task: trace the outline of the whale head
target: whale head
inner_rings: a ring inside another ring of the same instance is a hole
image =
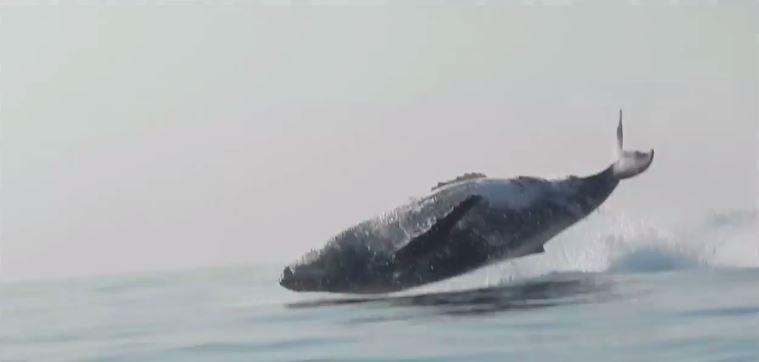
[[[300,292],[337,292],[368,293],[384,291],[392,278],[392,261],[387,251],[373,248],[360,237],[366,235],[361,231],[354,228],[331,239],[323,248],[311,251],[293,263],[286,266],[281,273],[279,284],[288,289]]]
[[[285,267],[281,275],[279,282],[281,286],[294,291],[318,291],[323,289],[327,283],[328,277],[327,270],[324,266],[324,250],[319,251],[313,250],[304,256],[299,260]]]
[[[305,265],[294,265],[285,267],[280,278],[280,285],[288,289],[295,291],[317,291],[322,289],[325,283],[325,273],[322,268]]]

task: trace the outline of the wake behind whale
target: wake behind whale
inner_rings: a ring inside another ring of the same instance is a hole
[[[635,176],[645,171],[652,163],[654,152],[623,151],[622,111],[617,129],[618,161],[596,174],[585,177],[571,176],[565,179],[553,180],[531,177],[508,179],[489,178],[481,174],[467,174],[451,181],[438,184],[429,195],[373,219],[365,221],[337,235],[320,250],[310,252],[299,261],[285,268],[280,281],[282,286],[295,291],[316,291],[358,293],[380,293],[393,292],[450,278],[499,261],[544,252],[543,245],[554,236],[588,215],[606,200],[622,180]]]

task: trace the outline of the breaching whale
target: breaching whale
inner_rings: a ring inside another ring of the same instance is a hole
[[[653,161],[654,152],[623,151],[622,113],[620,109],[617,133],[618,160],[602,171],[587,177],[571,176],[565,179],[553,180],[524,176],[511,179],[490,178],[482,174],[472,173],[439,184],[426,196],[350,228],[335,236],[321,250],[312,250],[297,262],[284,268],[280,281],[281,286],[296,291],[314,291],[348,293],[384,293],[397,291],[450,278],[499,261],[544,252],[544,244],[553,237],[589,214],[608,198],[620,181],[643,173]]]

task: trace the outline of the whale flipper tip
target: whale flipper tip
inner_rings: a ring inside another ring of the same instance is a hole
[[[623,134],[622,111],[620,108],[619,115],[619,121],[617,129],[617,148],[618,158],[612,167],[612,172],[614,176],[620,179],[626,179],[637,175],[645,171],[652,163],[654,155],[654,151],[652,148],[649,152],[633,151],[627,151],[623,149],[623,145],[624,139]]]

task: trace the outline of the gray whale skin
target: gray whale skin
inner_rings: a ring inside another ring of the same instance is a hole
[[[591,176],[549,180],[531,177],[519,177],[512,179],[489,178],[481,174],[473,173],[439,184],[428,195],[344,231],[333,238],[321,249],[311,251],[294,263],[284,268],[280,281],[281,286],[294,291],[310,291],[346,293],[389,293],[447,279],[499,261],[543,252],[545,243],[563,230],[585,217],[606,200],[622,180],[635,176],[645,171],[653,161],[654,152],[623,151],[621,111],[617,130],[618,160],[602,171]]]

